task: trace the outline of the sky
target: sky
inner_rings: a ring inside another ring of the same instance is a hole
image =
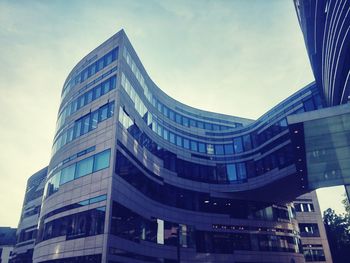
[[[119,30],[124,29],[150,76],[157,85],[170,96],[184,103],[201,109],[255,119],[296,91],[313,81],[313,77],[292,0],[278,1],[243,0],[181,1],[166,0],[104,1],[12,1],[0,0],[0,169],[0,226],[17,226],[19,220],[27,178],[48,164],[50,156],[62,86],[71,69],[88,53]],[[331,207],[338,212],[344,212],[341,203],[344,191],[342,187],[319,190],[319,198],[322,210]]]

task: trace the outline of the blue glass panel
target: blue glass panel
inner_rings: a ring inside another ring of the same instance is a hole
[[[245,163],[238,163],[237,166],[238,178],[242,180],[242,179],[246,179],[247,177]]]
[[[94,156],[94,161],[93,170],[94,172],[109,167],[110,157],[110,149],[107,150],[99,153]]]
[[[250,139],[250,134],[246,134],[248,135],[244,135],[243,138],[244,150],[247,151],[252,149],[251,138]]]
[[[61,173],[60,184],[61,185],[67,182],[74,180],[75,170],[75,164],[74,164],[62,169]]]
[[[182,116],[180,114],[176,113],[176,122],[180,124],[182,123]]]
[[[190,119],[190,126],[192,127],[196,127],[196,121],[192,119]]]
[[[187,149],[190,149],[190,143],[188,139],[184,138],[183,141],[183,147]]]
[[[198,145],[196,141],[191,141],[191,150],[194,151],[198,151]]]
[[[78,178],[86,175],[92,173],[93,169],[93,156],[90,157],[85,159],[78,162],[77,163],[75,177],[76,180]]]
[[[234,147],[235,153],[239,153],[243,152],[243,148],[242,139],[241,137],[236,137],[238,138],[234,138]]]
[[[235,164],[229,164],[225,166],[227,167],[226,168],[228,179],[230,182],[235,181],[237,181],[237,175],[236,168]]]
[[[175,144],[175,134],[174,134],[170,132],[169,134],[169,138],[171,143]]]
[[[206,147],[204,143],[198,143],[198,148],[199,152],[204,153],[206,153]]]
[[[203,129],[204,129],[204,123],[200,121],[197,121],[197,127]]]
[[[215,145],[215,154],[219,155],[223,155],[224,153],[224,148],[222,144],[218,145]]]
[[[169,109],[169,118],[173,121],[175,121],[175,112]]]
[[[169,131],[165,129],[163,131],[163,137],[165,140],[169,140]]]
[[[83,118],[82,121],[82,130],[81,134],[85,134],[89,131],[90,121],[90,113],[89,115]]]
[[[226,144],[224,145],[225,153],[226,154],[233,154],[234,153],[233,146],[232,144]]]
[[[106,118],[107,120],[108,114],[108,105],[106,105],[102,106],[99,110],[99,122],[104,121]]]
[[[177,135],[176,138],[176,145],[180,147],[182,147],[182,137]]]
[[[211,123],[205,123],[205,129],[208,130],[212,130],[213,128]]]
[[[99,196],[92,198],[89,200],[89,204],[91,204],[106,200],[107,196],[106,195],[102,195],[100,196]]]
[[[189,125],[189,119],[187,117],[183,117],[182,122],[183,120],[183,125],[188,127]]]

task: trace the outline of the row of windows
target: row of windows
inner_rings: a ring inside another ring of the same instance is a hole
[[[48,178],[55,172],[63,165],[67,163],[76,159],[77,158],[87,154],[91,152],[95,151],[96,146],[92,146],[88,148],[87,148],[72,155],[66,158],[60,162],[58,163],[53,167],[52,167],[47,175],[47,179]]]
[[[304,247],[304,251],[303,251],[306,262],[313,262],[326,261],[325,255],[323,249],[305,249]]]
[[[124,250],[119,249],[114,247],[110,247],[109,250],[109,254],[115,256],[132,259],[139,260],[136,262],[143,262],[162,263],[178,263],[178,260],[176,260],[160,257],[149,256],[136,253]],[[108,263],[122,263],[119,261],[109,260]]]
[[[72,257],[67,257],[62,259],[58,259],[50,260],[40,261],[40,263],[100,263],[102,262],[102,258],[101,254],[97,254],[95,255],[80,256]]]
[[[62,100],[74,86],[80,83],[81,83],[109,65],[118,58],[118,47],[116,47],[108,53],[87,67],[79,73],[75,75],[75,77],[69,80],[65,85],[63,89],[61,97],[62,97]]]
[[[248,126],[235,131],[223,132],[206,132],[206,135],[215,136],[233,136],[238,133],[248,131],[261,124],[262,123],[268,123],[275,120],[279,119],[284,116],[288,114],[294,114],[312,110],[319,109],[323,108],[325,104],[321,97],[318,89],[314,82],[295,93],[263,115],[259,119]],[[308,106],[304,105],[310,100],[312,100],[312,105],[315,107],[312,109]]]
[[[188,127],[194,127],[207,130],[220,130],[231,129],[236,127],[240,127],[243,125],[240,123],[234,123],[233,127],[205,122],[196,120],[185,116],[175,112],[157,100],[151,93],[148,88],[140,71],[131,57],[129,53],[126,48],[123,49],[123,55],[132,72],[133,72],[140,85],[143,89],[146,97],[151,104],[162,114],[173,121],[181,125]],[[213,121],[222,122],[220,119],[213,119]],[[195,117],[200,117],[199,115]]]
[[[66,211],[84,206],[89,205],[103,201],[105,201],[107,197],[106,195],[102,195],[81,201],[80,202],[64,206],[54,210],[46,214],[41,218],[44,219],[60,213]]]
[[[37,232],[36,225],[25,229],[21,230],[19,234],[17,236],[17,243],[25,242],[31,240],[35,239],[37,235]]]
[[[53,145],[52,150],[52,156],[60,149],[65,145],[77,138],[97,128],[98,124],[99,123],[113,116],[114,112],[114,100],[102,106],[98,109],[94,111],[89,113],[75,121],[74,124],[59,135]]]
[[[142,132],[122,108],[120,108],[119,115],[119,121],[128,131],[133,138],[137,140],[140,145],[144,147],[153,154],[160,158],[164,161],[164,168],[177,172],[178,176],[192,180],[211,183],[222,183],[243,182],[248,178],[259,176],[276,168],[280,169],[294,163],[294,159],[293,150],[290,144],[281,148],[277,151],[273,152],[259,160],[251,160],[246,162],[226,164],[214,166],[209,166],[201,165],[179,159],[175,155],[159,146],[148,137],[146,133]],[[184,139],[184,143],[187,140],[186,144],[195,145],[201,148],[205,148],[209,144],[199,143],[195,141]],[[268,147],[277,146],[277,143],[271,143]],[[182,137],[176,136],[176,139]]]
[[[83,107],[114,89],[115,89],[116,85],[116,76],[112,76],[112,77],[104,81],[77,98],[67,105],[62,111],[58,119],[56,131],[57,131],[65,124],[66,118]]]
[[[280,236],[264,234],[234,233],[199,231],[192,226],[188,225],[175,223],[155,218],[151,220],[143,217],[120,204],[116,202],[113,202],[111,229],[111,234],[136,242],[143,240],[150,242],[172,246],[179,246],[187,248],[195,248],[198,253],[210,253],[231,254],[236,250],[278,251],[299,253],[298,239],[291,236]]]
[[[225,198],[216,198],[212,197],[208,194],[184,189],[165,183],[158,183],[148,177],[134,165],[119,151],[117,152],[115,172],[141,193],[154,200],[165,205],[193,211],[222,214],[228,214],[231,218],[252,219],[257,219],[273,221],[282,221],[289,222],[290,216],[288,209],[284,207],[280,207],[272,206],[272,203],[255,202]],[[139,162],[138,164],[150,175],[156,178],[157,176],[147,169]]]
[[[105,215],[105,206],[97,208],[74,214],[63,217],[53,220],[49,222],[40,224],[38,237],[37,242],[39,242],[53,238],[61,236],[66,236],[66,240],[96,235],[103,234],[104,229]]]
[[[179,147],[196,152],[213,155],[229,155],[242,153],[242,152],[251,150],[259,146],[288,128],[287,122],[285,118],[272,125],[261,133],[253,132],[252,135],[248,134],[243,136],[228,139],[233,142],[229,144],[212,144],[200,142],[195,140],[191,140],[187,138],[174,133],[159,123],[147,109],[141,99],[137,94],[132,86],[123,73],[122,74],[122,86],[133,102],[136,110],[148,126],[150,126],[154,132],[169,142]],[[126,113],[121,110],[120,113],[123,116],[119,116],[122,124],[127,128],[132,125],[132,121],[129,116],[125,116]],[[197,136],[189,134],[192,138]],[[204,137],[201,139],[209,139]]]
[[[111,152],[110,149],[103,151],[87,158],[81,160],[69,166],[68,166],[57,172],[46,182],[44,194],[44,198],[48,197],[58,191],[61,185],[92,173],[109,167],[110,159],[110,154]]]
[[[298,212],[315,212],[314,207],[312,203],[294,203],[295,211]]]
[[[319,229],[317,224],[315,223],[299,223],[300,236],[301,235],[303,237],[319,237],[320,235]]]

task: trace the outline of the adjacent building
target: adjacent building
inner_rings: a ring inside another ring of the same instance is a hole
[[[332,259],[325,229],[322,218],[322,216],[315,191],[308,193],[303,195],[299,197],[294,201],[294,205],[300,233],[303,250],[306,262],[322,262],[333,263]]]
[[[42,201],[43,192],[47,173],[47,166],[30,177],[27,182],[26,191],[25,195],[20,219],[17,230],[17,235],[16,245],[12,253],[11,263],[32,263],[33,251],[37,235],[38,220],[40,213]]]
[[[5,227],[0,227],[0,263],[8,263],[12,254],[13,249],[16,243],[16,230],[15,228]]]

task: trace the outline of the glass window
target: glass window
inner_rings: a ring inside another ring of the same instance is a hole
[[[188,127],[189,125],[189,121],[187,117],[183,117],[182,122],[183,120],[183,125]]]
[[[94,100],[100,97],[101,95],[101,85],[98,85],[98,86],[94,88],[93,92],[93,96]]]
[[[190,143],[188,139],[184,138],[183,140],[183,144],[184,148],[189,149],[190,149]]]
[[[175,133],[174,135],[171,131],[169,134],[170,142],[174,144],[175,144]]]
[[[112,56],[112,52],[111,52],[107,54],[106,57],[106,65],[108,65],[112,62],[113,58]]]
[[[175,121],[175,115],[174,111],[170,110],[169,111],[169,118],[173,121]]]
[[[93,91],[91,90],[85,94],[85,105],[89,103],[93,100]]]
[[[108,105],[108,118],[112,116],[113,116],[114,112],[114,102],[110,103]]]
[[[104,58],[102,58],[98,60],[97,63],[97,71],[100,71],[104,66]]]
[[[180,124],[182,123],[182,116],[180,114],[176,113],[176,122]]]
[[[212,130],[213,128],[211,123],[205,123],[204,126],[205,124],[205,129],[208,130]]]
[[[224,146],[225,154],[233,154],[234,153],[233,146],[232,144],[225,144]]]
[[[81,134],[81,127],[82,123],[81,119],[79,120],[77,120],[74,125],[74,138],[76,138],[80,136]]]
[[[238,177],[240,180],[248,178],[247,177],[245,163],[238,163],[237,166]]]
[[[106,195],[103,195],[99,196],[92,198],[89,200],[89,204],[91,204],[106,200],[107,195],[106,197]]]
[[[60,176],[61,172],[58,172],[49,179],[47,187],[47,196],[49,196],[53,194],[59,190],[59,188]]]
[[[166,129],[164,129],[163,132],[163,137],[165,140],[169,140],[169,131]]]
[[[196,127],[196,121],[192,119],[190,119],[190,126],[192,127]]]
[[[84,102],[85,98],[84,100],[84,96],[82,96],[78,98],[77,103],[77,108],[79,109],[85,105]]]
[[[204,129],[204,123],[200,121],[197,121],[197,127],[203,129]]]
[[[96,111],[92,113],[91,120],[91,126],[90,130],[92,130],[96,128],[97,128],[98,120],[98,111]]]
[[[305,101],[304,100],[304,105],[305,111],[311,111],[315,109],[314,104],[312,98],[309,99]]]
[[[236,168],[235,164],[229,164],[227,165],[226,166],[228,180],[231,182],[234,181],[237,181],[237,177]]]
[[[162,112],[162,105],[158,100],[157,104],[157,108],[159,112]]]
[[[99,110],[99,122],[104,121],[106,118],[107,120],[108,112],[108,105],[106,105],[102,106]]]
[[[82,121],[82,132],[80,133],[85,134],[89,131],[90,119],[90,113],[88,116],[84,117],[84,119]]]
[[[234,138],[234,147],[235,153],[239,153],[243,152],[242,138],[240,137],[236,137],[238,138]]]
[[[223,155],[224,153],[224,148],[222,144],[219,144],[215,145],[215,154],[219,155]]]
[[[177,135],[176,138],[176,145],[180,147],[182,147],[182,137]]]
[[[94,172],[105,168],[109,167],[110,157],[110,149],[107,150],[102,152],[95,155],[94,158],[94,163],[93,170]]]
[[[102,83],[102,94],[104,94],[108,93],[108,92],[110,89],[110,82],[108,81],[106,81]]]
[[[165,106],[163,106],[163,115],[166,115],[164,116],[169,117],[169,112],[167,107]]]
[[[89,67],[90,69],[90,75],[92,75],[96,73],[96,63],[94,63]]]
[[[191,141],[191,150],[194,151],[198,151],[198,146],[196,141]]]
[[[215,131],[220,130],[220,126],[216,124],[213,124],[213,130],[217,130]]]
[[[251,140],[250,138],[250,134],[246,134],[248,135],[244,135],[243,138],[243,142],[245,151],[253,149],[252,148]]]
[[[86,175],[92,173],[93,169],[93,156],[90,157],[85,159],[78,162],[77,163],[76,171],[75,175],[75,179]]]
[[[60,184],[61,185],[67,182],[74,180],[75,170],[75,164],[74,164],[62,169],[61,173]]]
[[[198,148],[199,152],[204,153],[206,153],[206,148],[204,143],[198,143]]]

